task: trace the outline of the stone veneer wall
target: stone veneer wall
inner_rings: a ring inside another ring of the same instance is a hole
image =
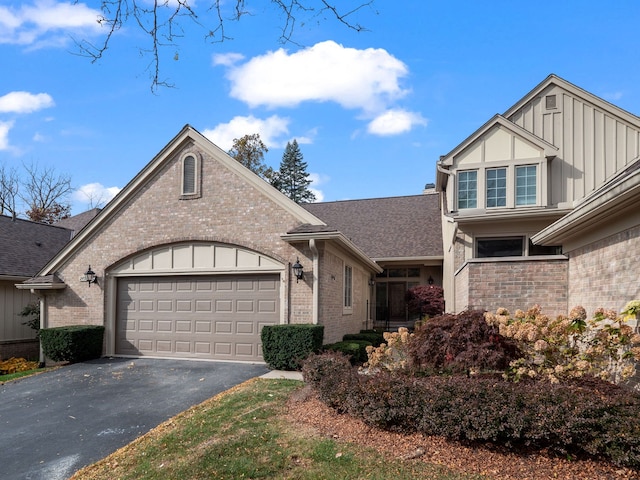
[[[640,225],[569,252],[569,306],[582,305],[590,316],[599,307],[620,311],[628,301],[640,298]]]
[[[481,309],[494,311],[501,306],[513,313],[517,308],[525,310],[537,304],[541,306],[544,313],[548,315],[566,314],[568,310],[568,260],[564,257],[529,257],[519,258],[512,257],[497,259],[476,259],[468,261],[456,274],[456,312],[466,309]]]

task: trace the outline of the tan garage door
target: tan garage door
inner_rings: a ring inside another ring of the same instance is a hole
[[[116,353],[120,355],[196,358],[243,361],[262,361],[260,336],[261,326],[276,324],[279,320],[279,276],[270,274],[261,275],[122,278],[118,279],[118,287],[116,341]]]

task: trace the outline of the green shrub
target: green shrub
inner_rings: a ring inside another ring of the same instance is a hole
[[[102,351],[105,326],[76,325],[71,326],[48,328],[40,330],[40,338],[44,354],[49,358],[55,361],[64,361],[74,363],[101,357]]]
[[[377,347],[382,343],[384,343],[384,339],[383,332],[379,332],[374,330],[363,330],[356,334],[347,334],[343,336],[343,341],[364,340],[370,342],[372,346]]]
[[[323,325],[301,324],[288,324],[286,325],[274,325],[264,326],[261,332],[263,358],[270,368],[276,370],[300,370],[302,361],[311,353],[318,352],[322,347],[324,329]]]
[[[347,340],[331,344],[324,345],[323,349],[333,351],[342,352],[350,358],[352,364],[361,364],[367,361],[367,353],[366,346],[372,346],[370,341],[357,339],[359,340]]]
[[[340,360],[333,354],[318,355],[303,366],[303,377],[319,392],[319,398],[334,408],[360,418],[366,423],[390,430],[408,433],[415,432],[446,437],[455,440],[477,442],[490,442],[512,448],[524,447],[550,450],[565,455],[589,455],[605,459],[619,466],[640,468],[640,395],[603,381],[588,377],[555,384],[542,380],[529,380],[516,383],[503,379],[500,375],[414,377],[382,370],[374,375],[362,375],[344,359]]]

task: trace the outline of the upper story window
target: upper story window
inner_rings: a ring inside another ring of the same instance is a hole
[[[499,207],[505,207],[507,203],[507,168],[495,168],[486,170],[486,208]]]
[[[344,270],[344,298],[343,307],[346,309],[352,309],[352,292],[353,280],[352,275],[353,277],[352,267],[348,265],[345,265]]]
[[[516,167],[516,180],[515,191],[516,206],[536,205],[537,199],[536,193],[537,189],[537,170],[535,165],[530,165],[526,166],[520,166]]]
[[[515,208],[540,205],[541,192],[544,192],[544,186],[540,185],[540,179],[539,164],[518,165],[514,163],[506,166],[490,168],[481,168],[470,170],[461,170],[457,172],[457,210],[474,209]]]
[[[199,159],[196,155],[189,153],[182,158],[182,167],[181,190],[181,198],[185,199],[192,198],[198,198],[200,195],[200,173],[199,169],[200,165]]]
[[[477,176],[478,172],[474,169],[469,171],[462,171],[458,172],[458,208],[462,209],[467,208],[477,208]]]

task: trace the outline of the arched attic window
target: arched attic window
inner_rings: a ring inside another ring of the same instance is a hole
[[[181,198],[185,199],[192,198],[196,198],[200,196],[200,190],[199,159],[194,153],[188,153],[183,156],[182,161]]]

